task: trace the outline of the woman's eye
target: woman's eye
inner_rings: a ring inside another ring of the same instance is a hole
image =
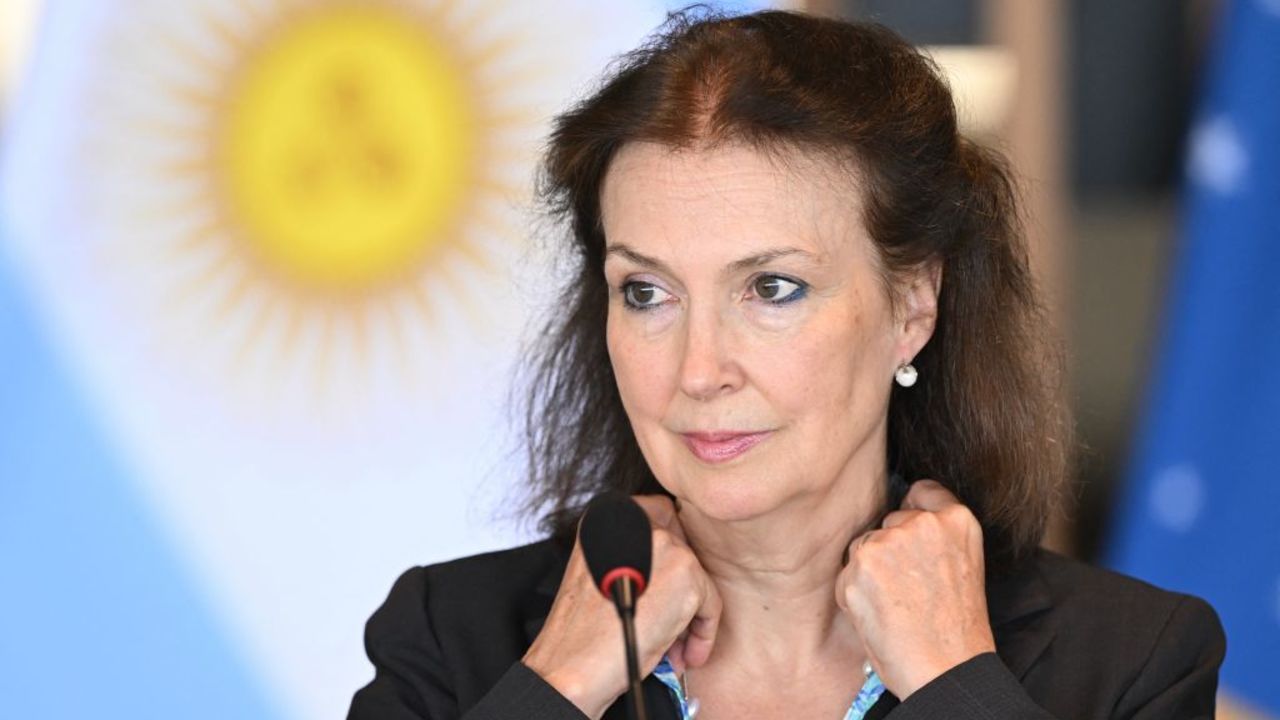
[[[666,302],[671,295],[654,284],[640,281],[632,281],[624,284],[622,288],[622,294],[626,303],[630,307],[641,310],[654,308]]]
[[[793,301],[803,297],[806,287],[803,283],[780,276],[772,275],[766,275],[755,280],[753,284],[753,290],[758,297],[771,303],[780,304]]]

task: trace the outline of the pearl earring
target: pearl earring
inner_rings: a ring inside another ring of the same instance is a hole
[[[917,371],[911,363],[903,362],[895,372],[895,379],[898,384],[903,387],[911,387],[916,383],[918,376]]]

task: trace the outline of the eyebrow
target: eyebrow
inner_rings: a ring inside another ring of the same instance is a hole
[[[800,256],[807,260],[816,262],[817,258],[813,253],[794,247],[783,247],[764,251],[730,263],[727,269],[730,273],[761,266],[778,259],[791,256]]]
[[[813,253],[794,247],[782,247],[767,250],[732,262],[726,267],[725,274],[731,274],[752,268],[761,266],[778,259],[790,256],[801,256],[808,260],[816,262],[817,258]],[[606,256],[615,255],[620,255],[639,265],[668,274],[674,274],[666,264],[660,260],[640,253],[624,244],[616,244],[606,247]]]
[[[651,257],[638,252],[624,244],[614,244],[606,247],[606,258],[613,255],[619,255],[641,266],[653,269],[668,274],[673,274],[668,266],[660,260]]]

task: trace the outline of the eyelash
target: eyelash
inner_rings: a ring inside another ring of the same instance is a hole
[[[626,281],[619,289],[625,307],[629,310],[636,312],[646,312],[654,310],[662,304],[652,305],[639,304],[633,301],[631,293],[635,288],[652,288],[660,292],[666,292],[653,283],[638,281]]]
[[[763,280],[778,280],[795,285],[795,289],[788,295],[781,299],[775,300],[760,298],[771,305],[778,306],[789,304],[804,298],[807,295],[808,285],[802,281],[798,279],[783,275],[775,274],[766,274],[755,277],[751,283],[751,287],[754,288]]]
[[[804,298],[807,294],[808,284],[798,279],[778,274],[767,274],[754,277],[749,286],[755,288],[762,280],[779,280],[797,286],[790,294],[779,300],[773,300],[761,298],[767,305],[778,306],[786,305]],[[661,292],[667,292],[654,283],[633,280],[623,283],[619,289],[620,294],[627,309],[637,312],[645,312],[653,310],[666,303],[650,305],[636,304],[630,295],[634,288],[643,287],[653,288]]]

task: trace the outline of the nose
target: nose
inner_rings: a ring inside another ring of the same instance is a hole
[[[742,372],[731,346],[730,330],[715,306],[703,306],[702,308],[692,307],[686,317],[684,344],[680,370],[680,384],[682,392],[695,400],[706,401],[732,392],[741,387],[743,380]]]

